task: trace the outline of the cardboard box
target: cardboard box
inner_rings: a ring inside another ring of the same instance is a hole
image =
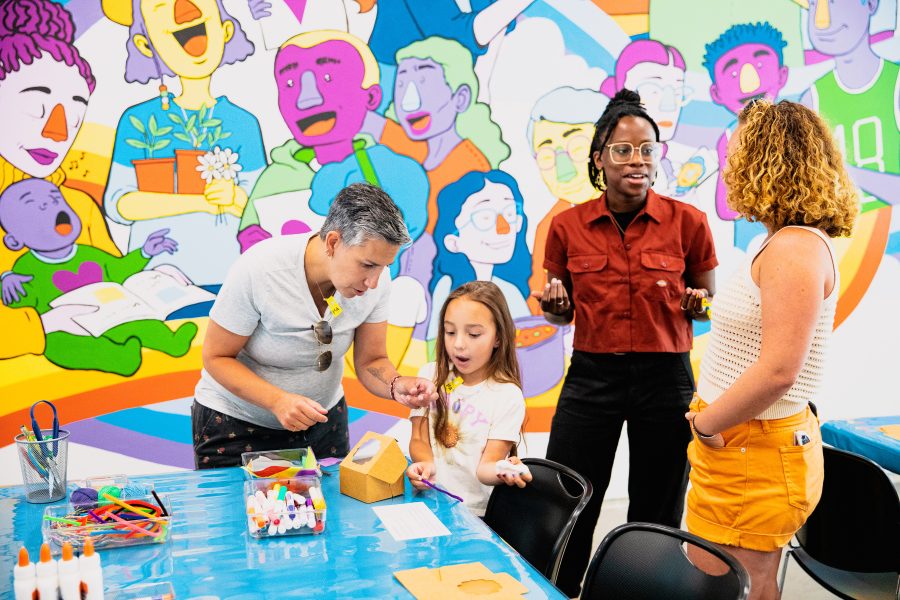
[[[512,600],[524,598],[528,590],[523,584],[507,573],[494,573],[479,562],[475,562],[437,568],[420,568],[394,572],[394,577],[418,600],[446,600],[474,598],[489,598],[493,600]]]
[[[340,492],[363,502],[370,503],[402,495],[404,491],[404,477],[408,461],[394,438],[370,431],[366,433],[340,464]]]

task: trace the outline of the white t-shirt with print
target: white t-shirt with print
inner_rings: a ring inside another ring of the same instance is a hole
[[[500,383],[489,379],[475,386],[459,385],[449,395],[449,422],[457,427],[459,432],[459,442],[452,448],[446,448],[435,441],[433,433],[433,412],[428,413],[430,438],[436,472],[434,478],[436,483],[448,491],[464,498],[466,507],[478,516],[483,517],[492,488],[481,483],[477,477],[476,472],[488,439],[518,442],[525,415],[525,400],[521,389],[512,383]],[[428,363],[420,369],[419,376],[433,381],[436,363]],[[410,418],[426,416],[426,408],[418,408],[411,411]],[[452,409],[458,400],[458,412]]]
[[[314,232],[267,239],[253,246],[233,264],[210,312],[210,318],[226,330],[249,339],[237,356],[237,360],[268,382],[284,390],[311,398],[329,410],[344,396],[341,384],[345,355],[360,324],[386,322],[388,314],[390,277],[387,268],[383,271],[376,288],[354,298],[346,298],[335,292],[335,299],[343,311],[335,318],[328,309],[320,317],[306,280],[304,257],[307,244]],[[274,429],[284,429],[274,414],[229,392],[204,369],[195,390],[195,401],[211,409],[254,424]],[[324,346],[318,343],[311,326],[324,317],[334,331],[331,344]],[[332,352],[331,366],[324,372],[315,372],[317,357],[324,349]]]

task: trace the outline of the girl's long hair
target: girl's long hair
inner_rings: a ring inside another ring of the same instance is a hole
[[[496,284],[486,281],[471,281],[455,289],[448,297],[441,308],[438,324],[438,333],[436,341],[436,363],[434,381],[438,389],[439,399],[430,410],[434,411],[434,439],[443,444],[448,428],[448,395],[443,387],[450,375],[451,365],[444,340],[445,332],[444,322],[447,308],[452,301],[462,298],[481,303],[490,311],[495,324],[498,346],[494,349],[487,366],[486,378],[501,383],[511,383],[522,389],[521,378],[515,348],[515,327],[504,295]]]

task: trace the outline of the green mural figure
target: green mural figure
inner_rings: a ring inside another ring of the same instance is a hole
[[[808,26],[810,40],[817,51],[835,58],[835,69],[817,80],[803,96],[800,101],[820,113],[830,125],[850,167],[849,171],[854,180],[867,194],[863,201],[862,212],[900,202],[900,65],[880,57],[872,50],[869,40],[870,19],[879,6],[879,0],[810,0]]]
[[[24,285],[26,293],[9,305],[13,307],[30,306],[42,315],[56,306],[61,296],[88,285],[104,282],[124,283],[129,277],[143,270],[151,258],[165,253],[172,254],[178,249],[175,241],[165,236],[166,229],[152,233],[139,248],[119,258],[97,248],[76,243],[82,227],[79,217],[68,204],[57,186],[41,179],[27,179],[10,186],[0,195],[0,222],[6,232],[2,242],[12,251],[28,249],[14,264],[12,272],[30,278]],[[142,361],[142,348],[152,348],[176,357],[187,353],[199,327],[192,322],[185,322],[173,332],[160,320],[141,318],[114,325],[94,338],[88,330],[47,333],[45,355],[50,362],[67,369],[90,369],[130,376],[138,370]],[[140,310],[117,288],[103,288],[93,293],[102,302],[122,299],[119,310],[139,314]],[[113,323],[113,315],[103,315]]]

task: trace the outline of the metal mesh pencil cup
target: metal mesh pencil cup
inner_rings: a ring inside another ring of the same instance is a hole
[[[24,485],[26,501],[30,503],[46,503],[56,501],[66,497],[66,488],[67,454],[69,431],[58,429],[58,437],[53,438],[53,430],[41,429],[42,441],[31,439],[23,433],[15,437],[16,447]]]

